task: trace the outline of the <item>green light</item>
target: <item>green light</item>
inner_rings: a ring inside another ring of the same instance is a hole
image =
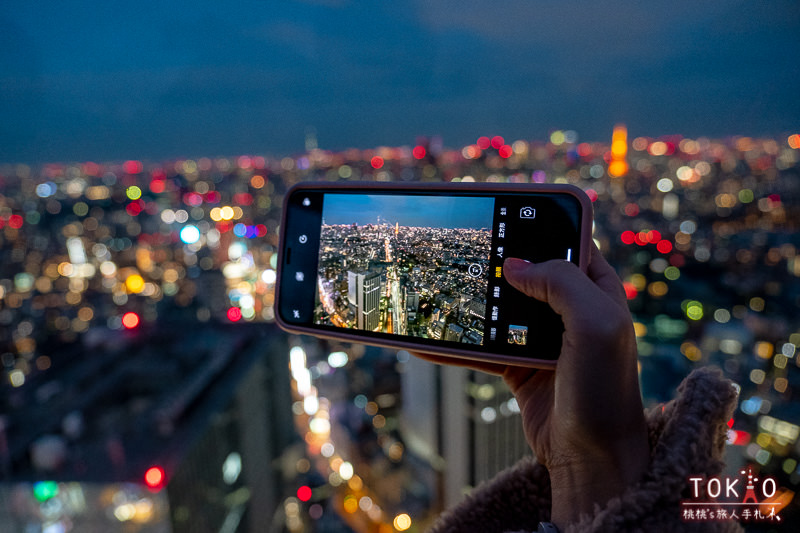
[[[677,280],[680,276],[680,272],[678,268],[674,266],[669,266],[664,271],[664,275],[668,280],[673,281]]]
[[[738,194],[739,201],[743,203],[750,203],[754,201],[754,194],[752,190],[748,189],[742,189]]]
[[[552,133],[550,137],[551,143],[557,146],[562,144],[566,141],[565,135],[561,130],[557,130]]]
[[[41,481],[43,482],[38,482],[33,485],[33,489],[34,497],[40,502],[44,502],[54,497],[58,494],[59,490],[58,484],[53,481]]]
[[[703,315],[703,307],[701,303],[696,301],[691,301],[687,303],[685,312],[688,318],[696,321],[702,319]]]
[[[127,197],[131,200],[135,200],[139,199],[142,195],[142,191],[139,187],[134,185],[135,186],[131,186],[126,189],[126,193]]]

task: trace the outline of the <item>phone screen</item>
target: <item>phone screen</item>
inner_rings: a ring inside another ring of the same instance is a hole
[[[283,323],[379,341],[393,339],[418,345],[420,350],[440,346],[467,352],[503,354],[518,357],[551,360],[557,357],[563,328],[560,318],[545,304],[528,297],[511,287],[502,276],[503,259],[514,256],[536,262],[556,258],[580,264],[582,215],[581,203],[572,195],[551,193],[422,191],[301,189],[291,194],[286,203],[278,310]]]

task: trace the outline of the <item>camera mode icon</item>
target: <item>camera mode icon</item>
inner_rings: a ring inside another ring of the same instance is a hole
[[[524,207],[520,209],[520,218],[525,219],[534,219],[535,217],[535,209],[531,207]]]

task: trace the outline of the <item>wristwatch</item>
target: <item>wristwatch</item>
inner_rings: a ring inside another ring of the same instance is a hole
[[[558,529],[553,523],[549,522],[539,522],[537,533],[559,533]]]

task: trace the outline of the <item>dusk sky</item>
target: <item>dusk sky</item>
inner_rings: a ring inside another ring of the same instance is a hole
[[[3,2],[0,11],[0,162],[22,162],[148,159],[248,154],[289,155],[303,152],[305,132],[314,127],[321,149],[412,145],[418,136],[441,135],[445,146],[460,147],[483,135],[502,135],[508,139],[544,139],[552,129],[575,129],[583,141],[609,141],[614,123],[627,123],[631,135],[683,134],[688,136],[779,135],[800,131],[800,66],[800,4],[795,0],[729,0],[650,2],[572,0],[481,2],[474,0],[410,0],[405,2],[342,0],[243,1],[226,4],[217,1],[43,2]]]
[[[408,227],[428,227],[462,229],[492,229],[494,199],[483,197],[462,197],[458,198],[435,196],[406,196],[343,194],[326,194],[323,203],[323,221],[328,225],[355,224],[361,226],[377,223],[379,215],[382,222]]]

